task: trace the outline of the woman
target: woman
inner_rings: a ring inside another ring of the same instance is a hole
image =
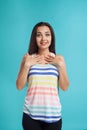
[[[68,77],[67,75],[65,62],[63,56],[59,55],[56,55],[55,50],[55,37],[53,29],[49,23],[45,22],[40,22],[35,25],[32,31],[28,53],[23,57],[18,75],[16,82],[16,85],[19,90],[23,88],[26,84],[27,81],[28,83],[28,87],[23,110],[23,118],[22,122],[23,128],[25,130],[61,130],[62,126],[61,106],[61,105],[58,92],[58,87],[59,85],[62,90],[67,90],[67,89],[69,85]]]

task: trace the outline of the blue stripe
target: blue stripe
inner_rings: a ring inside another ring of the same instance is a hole
[[[32,72],[28,74],[28,76],[35,75],[53,75],[58,76],[58,74],[51,72],[44,72],[46,73],[40,72]]]
[[[48,119],[53,118],[54,119],[62,117],[60,116],[44,116],[32,115],[30,114],[29,116],[36,118],[47,118]]]
[[[31,68],[30,71],[33,70],[53,70],[57,71],[57,69],[55,68]]]

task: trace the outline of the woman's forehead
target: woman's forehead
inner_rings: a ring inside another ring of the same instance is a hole
[[[47,26],[40,26],[37,28],[37,32],[44,32],[42,31],[47,32],[51,32],[49,27]]]

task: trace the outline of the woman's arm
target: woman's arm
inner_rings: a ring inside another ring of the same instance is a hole
[[[16,82],[17,89],[21,90],[25,85],[27,81],[27,76],[29,71],[29,67],[27,65],[26,67],[25,61],[25,57],[23,57],[20,67],[18,75]]]
[[[27,81],[27,77],[29,72],[30,67],[35,64],[43,62],[41,61],[41,57],[37,55],[34,56],[30,55],[27,53],[23,58],[23,60],[22,60],[20,68],[16,82],[16,85],[19,90],[21,90],[25,85]]]
[[[59,55],[55,55],[55,56],[50,55],[46,57],[45,56],[45,60],[48,62],[57,66],[59,71],[59,85],[62,90],[67,90],[68,86],[69,86],[69,82],[66,69],[66,66],[63,56]]]
[[[57,62],[56,63],[58,67],[59,71],[59,85],[62,90],[67,90],[67,89],[69,85],[68,74],[67,76],[66,65],[64,59],[62,56],[57,55],[56,58],[57,56],[57,61],[56,59]]]

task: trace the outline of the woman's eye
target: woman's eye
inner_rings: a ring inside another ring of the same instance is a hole
[[[37,37],[39,37],[44,36],[40,33],[37,33],[36,36]],[[51,35],[50,33],[49,33],[43,34],[47,37]]]
[[[49,32],[47,35],[46,33],[46,36],[50,36]]]
[[[39,33],[37,33],[36,36],[39,37],[42,35]]]

